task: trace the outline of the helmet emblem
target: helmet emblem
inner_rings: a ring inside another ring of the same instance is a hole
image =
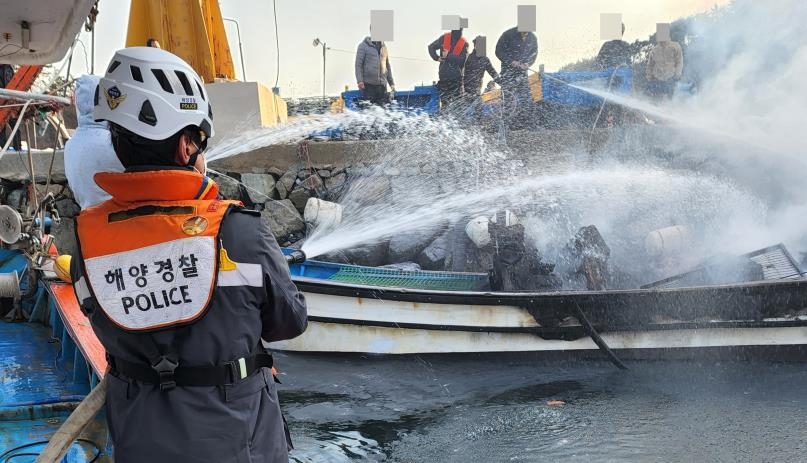
[[[208,222],[206,218],[199,216],[195,216],[188,219],[183,223],[181,227],[183,232],[188,235],[197,235],[203,232],[207,228]]]
[[[112,86],[104,92],[106,99],[108,105],[111,110],[115,110],[125,99],[126,95],[121,93],[117,86]]]

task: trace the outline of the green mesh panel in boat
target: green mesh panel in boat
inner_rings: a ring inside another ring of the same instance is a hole
[[[409,271],[379,268],[362,268],[348,267],[341,269],[328,279],[332,281],[372,286],[396,287],[414,289],[453,291],[483,291],[488,289],[488,279],[486,274],[463,274],[447,272],[425,271]]]

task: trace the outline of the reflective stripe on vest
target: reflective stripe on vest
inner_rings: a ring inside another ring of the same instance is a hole
[[[208,200],[199,200],[122,203],[111,200],[84,211],[77,217],[77,231],[87,283],[98,305],[113,323],[123,329],[133,331],[150,330],[189,323],[204,315],[212,297],[219,268],[219,229],[224,216],[231,205],[239,205],[237,201]]]
[[[466,44],[466,40],[461,36],[453,48],[452,53],[458,57],[462,52]],[[443,41],[442,50],[447,52],[451,47],[451,32],[446,32],[443,37]]]

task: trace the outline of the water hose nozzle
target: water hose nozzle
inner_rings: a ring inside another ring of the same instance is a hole
[[[296,264],[300,264],[306,261],[306,256],[304,252],[300,250],[294,250],[291,254],[285,255],[286,260],[288,265]]]

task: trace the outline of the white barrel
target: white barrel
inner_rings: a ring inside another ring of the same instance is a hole
[[[338,226],[341,222],[342,218],[342,205],[312,197],[308,199],[304,211],[304,219],[306,223],[318,228],[330,228]]]
[[[487,245],[492,241],[489,233],[488,226],[490,219],[486,216],[478,216],[469,221],[465,229],[466,234],[477,247],[481,248]]]
[[[645,250],[651,256],[655,257],[668,256],[683,252],[690,242],[690,234],[686,227],[677,225],[654,230],[648,233],[645,240]]]

